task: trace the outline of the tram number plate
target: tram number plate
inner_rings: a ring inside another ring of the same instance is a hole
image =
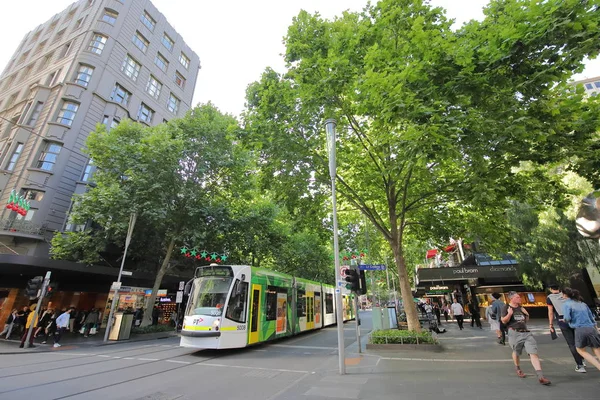
[[[211,310],[211,316],[221,316],[222,314],[222,310]]]
[[[237,329],[238,331],[242,331],[246,330],[246,325],[237,325]]]

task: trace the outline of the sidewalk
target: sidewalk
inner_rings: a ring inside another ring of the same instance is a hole
[[[34,340],[35,348],[19,348],[20,341],[15,338],[10,340],[0,339],[0,354],[10,354],[33,353],[66,350],[71,350],[77,348],[93,347],[117,344],[118,343],[127,343],[166,338],[177,336],[176,332],[172,331],[144,334],[132,334],[129,340],[113,341],[103,342],[105,330],[101,329],[97,334],[85,338],[82,334],[66,332],[61,339],[61,347],[57,348],[53,348],[53,339],[51,335],[46,344],[41,344],[40,338]]]

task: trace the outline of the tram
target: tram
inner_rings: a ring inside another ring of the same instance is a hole
[[[213,264],[197,268],[194,277],[186,286],[185,292],[189,295],[181,333],[181,346],[190,348],[215,349],[240,348],[298,334],[303,332],[322,328],[336,323],[336,307],[334,299],[335,287],[265,269],[246,266]],[[343,321],[354,319],[353,303],[350,292],[343,287]]]

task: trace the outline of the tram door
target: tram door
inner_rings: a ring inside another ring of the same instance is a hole
[[[250,324],[248,343],[250,344],[257,343],[259,340],[260,313],[260,302],[262,287],[261,285],[253,284],[252,287],[252,293],[250,315]]]
[[[306,324],[307,329],[314,329],[315,326],[314,321],[315,312],[314,303],[314,292],[306,292],[306,308],[307,322],[307,326]]]

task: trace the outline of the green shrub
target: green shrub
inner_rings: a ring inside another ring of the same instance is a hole
[[[173,331],[175,330],[175,328],[169,325],[147,325],[149,326],[141,327],[132,327],[131,332],[133,334],[144,334],[155,333]]]
[[[438,344],[437,340],[430,334],[432,333],[426,331],[418,333],[414,331],[391,329],[387,330],[383,330],[373,331],[371,334],[371,343],[374,344]]]

